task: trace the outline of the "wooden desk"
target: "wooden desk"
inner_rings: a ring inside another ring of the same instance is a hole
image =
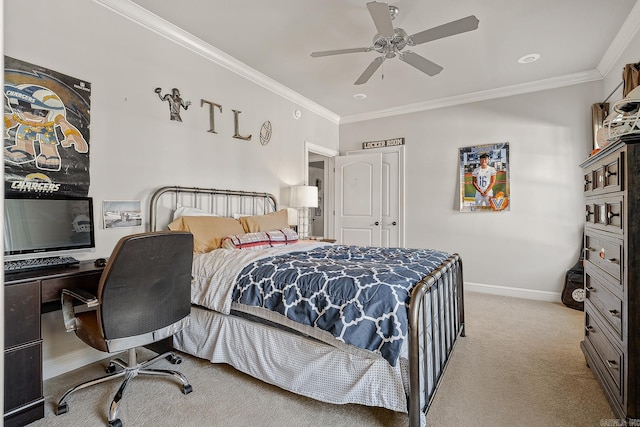
[[[96,294],[103,267],[95,267],[93,260],[82,262],[76,266],[37,270],[5,275],[5,289],[4,382],[4,426],[22,426],[44,417],[44,404],[42,370],[42,343],[40,314],[60,309],[60,296],[62,288],[81,288]]]

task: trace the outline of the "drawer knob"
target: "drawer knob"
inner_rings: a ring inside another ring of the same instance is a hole
[[[614,310],[609,310],[609,312],[613,317],[620,318],[621,316],[620,312],[618,310],[612,309]]]
[[[610,369],[618,370],[619,368],[619,366],[617,362],[613,360],[606,360],[607,364]]]
[[[601,248],[599,252],[599,256],[601,259],[605,259],[606,257],[606,252],[605,248]]]
[[[609,220],[614,217],[619,216],[620,216],[620,214],[611,212],[610,210],[608,213],[607,211],[607,216]]]
[[[586,332],[589,333],[594,333],[595,331],[595,330],[592,326],[588,325],[585,328]]]
[[[613,176],[617,175],[617,173],[609,170],[607,170],[605,174],[606,176],[606,178],[611,178],[609,177]]]
[[[585,285],[585,289],[590,292],[595,292],[596,290],[596,289],[588,285]]]

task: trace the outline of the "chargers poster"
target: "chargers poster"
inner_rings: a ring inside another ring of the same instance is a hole
[[[468,212],[488,211],[493,212],[506,211],[510,210],[509,156],[509,142],[490,144],[460,148],[459,154],[460,164],[460,212]]]
[[[90,100],[91,88],[90,83],[29,63],[5,56],[4,87],[4,143],[5,193],[21,193],[36,197],[57,194],[76,196],[87,196],[90,184],[89,161]]]

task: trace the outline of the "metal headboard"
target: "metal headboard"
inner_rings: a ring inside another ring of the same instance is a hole
[[[157,231],[159,220],[158,216],[164,211],[166,218],[170,218],[174,210],[180,205],[198,208],[217,215],[230,217],[235,214],[258,215],[277,211],[277,201],[274,195],[269,193],[194,187],[166,186],[155,191],[150,200],[150,231]]]

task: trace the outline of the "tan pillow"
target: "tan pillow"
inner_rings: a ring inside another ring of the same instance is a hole
[[[281,230],[279,229],[289,228],[287,210],[283,209],[276,212],[264,215],[250,216],[246,216],[239,218],[245,233],[264,231]]]
[[[168,226],[170,230],[177,231],[188,231],[192,233],[194,237],[194,252],[201,253],[208,252],[220,248],[222,240],[226,237],[231,235],[245,233],[239,221],[232,218],[205,216],[183,216],[174,221]]]

